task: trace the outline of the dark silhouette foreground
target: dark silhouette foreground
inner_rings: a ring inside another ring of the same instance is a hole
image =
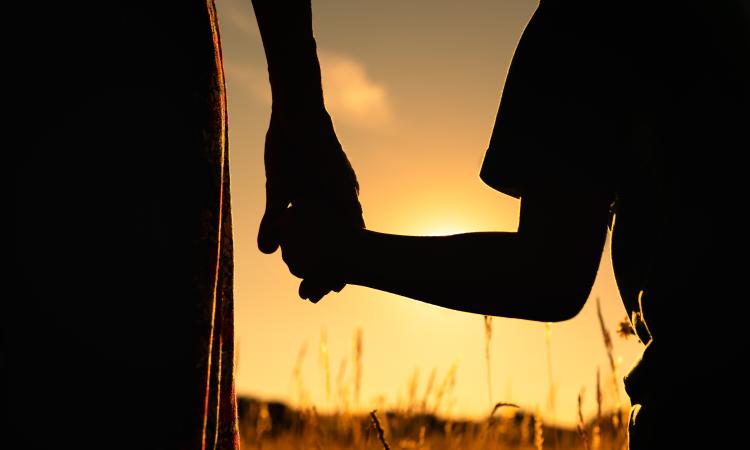
[[[14,291],[2,316],[5,426],[2,448],[74,448],[189,449],[234,447],[234,430],[232,252],[224,88],[218,30],[212,1],[108,2],[81,1],[27,5],[11,17],[22,25],[17,42],[21,52],[14,65],[20,76],[16,87],[24,97],[15,112],[23,142],[16,152],[15,226]]]
[[[87,1],[13,4],[7,15],[17,26],[9,56],[10,136],[20,136],[20,145],[11,149],[15,176],[14,208],[8,216],[14,221],[11,295],[3,304],[0,354],[4,424],[0,448],[236,449],[238,445],[233,366],[232,248],[226,106],[219,34],[213,0],[170,0],[151,2]],[[355,176],[337,139],[324,105],[308,1],[253,1],[268,52],[274,104],[266,149],[268,205],[258,242],[265,251],[273,251],[278,239],[271,226],[289,203],[324,215],[331,227],[363,227]],[[344,287],[337,278],[306,282],[319,295]]]

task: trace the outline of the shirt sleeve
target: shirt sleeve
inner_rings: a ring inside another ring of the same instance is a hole
[[[528,24],[516,49],[505,84],[496,121],[480,173],[481,179],[491,187],[519,199],[525,190],[533,188],[552,188],[561,183],[590,187],[592,183],[609,187],[613,182],[613,159],[623,141],[618,134],[624,123],[624,91],[621,81],[624,73],[612,51],[611,31],[585,29],[587,21],[575,15],[575,11],[563,11],[558,7],[545,9],[544,1]]]

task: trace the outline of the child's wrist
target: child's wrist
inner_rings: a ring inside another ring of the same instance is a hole
[[[339,260],[341,264],[340,271],[344,278],[344,281],[348,284],[361,284],[362,279],[365,271],[362,263],[366,260],[366,244],[367,236],[370,232],[363,228],[359,229],[355,229],[347,233],[343,238],[341,249],[342,254]]]

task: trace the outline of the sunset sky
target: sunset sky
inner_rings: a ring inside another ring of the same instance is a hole
[[[361,187],[361,200],[368,229],[402,234],[447,234],[469,231],[515,231],[520,203],[486,186],[478,177],[513,50],[538,0],[313,0],[314,26],[321,62],[325,98],[339,137],[357,173]],[[270,113],[270,95],[264,54],[250,0],[217,0],[228,90],[232,208],[234,217],[236,328],[238,351],[237,393],[298,404],[300,396],[293,374],[300,350],[306,345],[300,373],[311,402],[322,412],[338,406],[339,379],[352,392],[354,367],[351,342],[357,329],[363,330],[362,382],[358,409],[390,407],[407,402],[409,379],[419,370],[418,394],[421,398],[433,368],[440,382],[453,364],[457,365],[450,412],[453,416],[484,417],[490,412],[485,357],[485,330],[482,316],[448,310],[353,285],[313,306],[297,297],[298,280],[289,274],[278,253],[264,256],[257,250],[256,237],[264,203],[263,141]],[[615,285],[607,246],[592,294],[582,313],[572,320],[550,326],[551,362],[548,366],[545,323],[494,318],[491,346],[493,402],[510,401],[532,410],[538,406],[548,419],[571,425],[575,420],[578,394],[583,387],[585,414],[594,414],[596,407],[596,370],[601,367],[603,384],[612,379],[596,313],[596,297],[600,298],[606,322],[614,336],[616,325],[626,314]],[[638,341],[613,336],[615,355],[621,359],[620,375],[624,374],[640,352]],[[322,334],[327,338],[331,391],[328,397],[320,343]],[[549,406],[550,366],[556,391],[554,412]],[[620,383],[620,399],[627,399]],[[604,400],[612,407],[611,395]]]

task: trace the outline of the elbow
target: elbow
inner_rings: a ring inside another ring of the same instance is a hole
[[[498,298],[496,294],[492,296],[494,300],[484,305],[488,307],[482,313],[488,315],[515,318],[540,322],[561,322],[569,320],[577,316],[584,307],[590,292],[591,284],[582,285],[568,282],[563,285],[556,283],[541,283],[531,286],[527,286],[508,298]]]
[[[534,314],[533,320],[548,322],[560,322],[569,320],[577,316],[582,310],[591,292],[596,276],[601,253],[593,251],[587,253],[571,251],[555,253],[548,258],[540,258],[541,263],[536,267],[536,274],[544,274],[533,283],[529,283],[526,288],[529,299],[529,307]]]
[[[541,316],[538,320],[549,322],[560,322],[569,320],[577,316],[582,310],[590,294],[593,284],[593,275],[581,273],[579,277],[573,276],[569,276],[562,279],[552,280],[554,282],[540,286],[536,295],[538,300],[534,302],[538,307]]]
[[[582,310],[590,294],[595,276],[595,271],[582,270],[575,273],[569,272],[559,277],[550,277],[546,283],[539,283],[535,289],[535,300],[531,302],[539,312],[539,316],[536,320],[547,322],[560,322],[569,320],[577,316]]]
[[[582,310],[587,297],[575,296],[557,295],[544,300],[546,307],[540,309],[540,317],[536,320],[546,322],[561,322],[569,320],[577,316]]]

